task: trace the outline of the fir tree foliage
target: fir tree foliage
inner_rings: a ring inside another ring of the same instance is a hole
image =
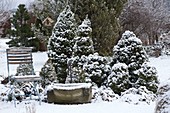
[[[146,63],[143,63],[141,68],[140,69],[136,71],[139,76],[137,83],[138,86],[146,86],[148,90],[153,92],[156,93],[158,86],[158,80],[157,76],[155,76],[157,73],[157,71],[155,67],[151,67],[148,63],[149,62],[144,62]]]
[[[56,71],[57,77],[58,75],[59,82],[65,82],[65,81],[67,74],[67,64],[68,58],[71,58],[73,51],[73,46],[74,44],[73,39],[75,36],[75,25],[74,13],[71,11],[69,6],[66,6],[66,8],[60,14],[55,25],[54,26],[51,37],[50,37],[48,45],[48,55],[54,65]]]
[[[91,31],[92,33],[91,23],[89,19],[88,20],[88,16],[86,16],[86,17],[82,23],[82,24],[78,26],[76,33],[76,37],[74,39],[75,45],[74,43],[73,52],[73,58],[69,60],[72,60],[73,61],[72,64],[72,77],[73,81],[71,82],[83,82],[87,81],[85,75],[84,76],[85,72],[83,69],[83,65],[87,62],[87,58],[89,55],[94,53],[93,40],[92,42]],[[68,82],[72,79],[68,76],[67,78],[67,82]]]
[[[74,52],[73,50],[74,54],[72,55],[77,56],[85,55],[88,56],[89,54],[93,54],[94,52],[93,42],[91,36],[92,31],[91,24],[90,20],[88,19],[88,15],[84,20],[81,25],[78,26],[77,33],[77,37],[75,39],[75,44],[73,48]]]
[[[13,29],[10,31],[12,36],[17,37],[13,39],[11,39],[13,40],[9,42],[10,46],[27,46],[29,45],[28,41],[28,37],[29,38],[34,36],[32,29],[31,31],[31,24],[30,26],[28,22],[30,19],[30,17],[27,9],[26,9],[24,4],[20,4],[18,7],[17,11],[14,14],[11,21],[13,26]]]
[[[139,86],[144,86],[149,90],[155,93],[157,90],[158,85],[157,72],[155,68],[149,65],[148,60],[146,53],[143,48],[141,40],[137,38],[135,34],[134,33],[129,31],[125,31],[118,43],[113,49],[113,65],[112,69],[117,65],[121,63],[123,63],[127,68],[127,77],[125,78],[121,75],[124,75],[124,70],[120,71],[116,69],[117,70],[112,70],[112,72],[109,76],[110,81],[109,79],[108,82],[110,87],[111,86],[113,90],[115,90],[113,86],[116,84],[122,87],[117,87],[116,85],[116,88],[118,88],[117,93],[120,94],[121,94],[122,91],[133,87],[136,88],[141,87]],[[121,76],[117,77],[119,74],[116,73],[118,72],[122,73],[119,75]],[[124,84],[125,80],[127,82]]]
[[[147,57],[142,45],[142,43],[140,39],[138,39],[134,33],[129,31],[127,31],[121,36],[123,37],[119,40],[117,45],[115,47],[114,45],[113,53],[114,59],[118,62],[128,64],[132,64],[130,63],[136,62],[136,64],[143,64],[147,59]],[[130,60],[127,60],[128,59]]]
[[[72,58],[73,63],[72,66],[72,82],[78,83],[79,82],[86,82],[94,84],[98,86],[99,87],[104,86],[102,85],[106,86],[107,82],[107,77],[109,76],[110,72],[110,66],[106,57],[101,56],[97,53],[93,53],[95,54],[89,54],[88,56],[82,55],[81,57],[77,56]],[[69,75],[67,78],[67,82],[70,82],[71,79]]]

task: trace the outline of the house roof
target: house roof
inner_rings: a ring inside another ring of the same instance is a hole
[[[53,23],[55,21],[49,17],[48,17],[44,19],[42,23],[45,24],[47,20],[48,21],[50,21],[48,22]]]

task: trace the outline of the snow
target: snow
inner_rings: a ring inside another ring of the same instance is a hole
[[[158,72],[158,79],[159,79],[161,83],[168,80],[170,77],[170,73],[169,75],[170,71],[170,64],[169,66],[170,62],[170,56],[161,56],[157,58],[152,57],[151,59],[150,57],[150,63],[154,66],[155,66]]]
[[[149,106],[144,105],[136,106],[138,105],[133,105],[126,103],[121,103],[121,105],[117,103],[120,103],[120,101],[113,101],[115,102],[105,103],[106,102],[100,103],[89,104],[71,105],[58,105],[52,104],[42,103],[42,105],[38,105],[38,103],[33,103],[29,105],[21,104],[16,107],[18,108],[16,108],[12,105],[14,104],[9,102],[7,103],[1,103],[0,101],[0,112],[3,113],[10,113],[8,112],[17,113],[29,113],[27,112],[26,111],[26,107],[24,106],[29,106],[37,108],[36,109],[36,113],[55,113],[53,112],[60,113],[114,113],[112,112],[119,113],[153,113],[154,110],[149,107],[152,106],[153,108],[154,104],[153,103]],[[3,105],[5,104],[6,106]]]
[[[50,104],[42,102],[40,106],[38,101],[31,101],[18,103],[16,108],[14,107],[14,103],[12,102],[0,101],[0,113],[32,113],[34,112],[29,112],[28,108],[29,108],[36,111],[35,113],[55,113],[53,112],[61,113],[59,112],[68,113],[117,113],[154,113],[156,102],[152,102],[148,104],[140,104],[136,105],[125,102],[119,99],[118,99],[111,102],[106,102],[100,101],[93,103],[82,104],[72,105],[66,105]],[[158,72],[158,76],[160,80],[161,83],[169,78],[170,68],[169,63],[170,65],[170,56],[162,56],[158,58],[150,58],[150,63],[154,66],[155,66]],[[0,75],[7,76],[7,72],[6,57],[5,49],[9,47],[4,43],[10,39],[0,39]],[[46,52],[36,52],[38,53],[33,53],[34,67],[36,72],[38,73],[41,69],[42,67],[45,63],[48,57]],[[0,84],[0,93],[6,90],[4,86],[5,85]],[[15,73],[16,67],[11,67],[11,73]]]
[[[89,83],[81,83],[75,84],[77,83],[73,83],[71,84],[53,84],[48,87],[48,90],[54,89],[65,90],[71,90],[83,88],[89,88],[93,85]]]

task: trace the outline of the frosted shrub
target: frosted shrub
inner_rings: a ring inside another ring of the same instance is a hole
[[[17,67],[17,71],[16,76],[20,76],[29,75],[34,75],[35,74],[34,69],[32,64],[21,64]]]
[[[41,70],[40,75],[42,78],[42,86],[45,87],[45,86],[55,82],[58,82],[56,73],[51,61],[52,60],[48,60],[44,65]]]
[[[143,103],[150,104],[150,103],[155,101],[156,97],[156,95],[152,92],[146,89],[148,88],[142,86],[137,89],[138,88],[131,88],[126,91],[122,93],[120,99],[125,102],[131,103],[136,105],[139,104]]]
[[[105,57],[101,57],[103,56],[98,55],[98,53],[94,53],[96,54],[90,55],[86,58],[88,58],[87,62],[83,67],[83,68],[85,71],[85,75],[93,82],[99,87],[103,85],[106,85],[107,81],[107,78],[110,73],[110,67],[108,63],[108,59]]]
[[[22,101],[22,99],[25,97],[23,95],[25,94],[21,89],[17,88],[14,90],[15,96],[15,97],[17,100]],[[12,92],[8,92],[8,93],[7,97],[8,96],[7,100],[10,101],[12,101],[13,97],[12,96]]]
[[[98,85],[99,87],[105,84],[106,84],[107,76],[108,76],[110,71],[110,67],[108,64],[107,58],[101,56],[97,53],[94,53],[93,40],[92,42],[91,31],[92,33],[91,23],[87,16],[86,17],[82,23],[82,24],[78,26],[77,33],[77,35],[74,40],[75,42],[75,44],[73,48],[73,58],[69,59],[72,60],[72,70],[71,68],[72,74],[72,82],[92,82]],[[68,75],[67,80],[69,82],[71,78]]]
[[[156,68],[151,66],[147,63],[143,63],[142,67],[138,70],[136,72],[138,76],[139,74],[138,82],[137,80],[137,85],[142,86],[146,86],[146,88],[150,91],[154,92],[155,94],[157,91],[158,85],[158,81],[157,76],[154,76],[158,73],[157,72]]]
[[[113,89],[108,88],[101,86],[103,87],[97,88],[99,87],[93,87],[92,93],[93,92],[92,98],[92,102],[96,102],[105,101],[111,102],[117,99],[119,99],[119,95],[115,94],[112,90]]]
[[[106,57],[101,57],[103,56],[98,55],[98,53],[94,53],[96,54],[91,54],[88,56],[83,55],[80,57],[74,57],[72,67],[72,81],[75,82],[89,82],[94,83],[99,87],[103,85],[106,85],[107,81],[107,78],[110,73],[110,67],[108,63],[108,61]],[[68,81],[70,81],[70,77],[68,75]]]
[[[87,16],[86,17],[82,23],[82,24],[78,26],[77,33],[77,35],[74,40],[75,42],[73,49],[73,54],[74,56],[78,56],[81,57],[83,55],[87,56],[94,53],[93,41],[92,40],[91,34],[92,32],[91,23]]]
[[[119,94],[119,95],[130,87],[129,85],[129,81],[128,74],[129,76],[128,67],[126,64],[122,63],[118,63],[114,65],[111,70],[112,73],[109,75],[108,80],[108,86],[112,88],[115,93]]]
[[[143,48],[141,40],[138,38],[136,36],[133,32],[127,31],[124,32],[126,33],[123,33],[122,37],[118,42],[116,46],[114,46],[113,51],[113,63],[112,72],[110,76],[109,77],[109,85],[113,90],[117,90],[116,93],[121,94],[121,91],[124,91],[130,88],[138,88],[141,86],[146,86],[147,89],[155,93],[156,93],[158,84],[157,72],[155,68],[151,66],[149,66],[148,59],[145,51]],[[126,68],[121,68],[123,67],[122,65],[120,69],[120,63],[123,63],[123,65],[126,65]],[[111,86],[111,80],[113,84]]]

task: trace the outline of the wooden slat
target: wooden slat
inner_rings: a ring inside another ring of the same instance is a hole
[[[26,61],[28,62],[24,61],[25,62],[20,61],[16,62],[10,62],[12,61],[8,62],[8,64],[29,64],[34,62],[30,61]]]
[[[23,76],[14,76],[13,79],[18,82],[25,82],[28,81],[26,82],[31,81],[40,81],[41,79],[41,77],[36,75],[27,75]]]
[[[8,54],[25,54],[32,53],[30,51],[8,51]]]
[[[22,58],[31,57],[31,55],[29,54],[27,55],[11,55],[13,56],[9,55],[6,57],[11,58],[21,58],[24,57]]]
[[[8,61],[28,61],[26,60],[31,61],[32,60],[31,56],[30,58],[8,58]]]
[[[6,50],[9,51],[32,51],[32,48],[24,47],[25,48],[18,47],[20,48],[16,47],[14,48],[10,48]]]

